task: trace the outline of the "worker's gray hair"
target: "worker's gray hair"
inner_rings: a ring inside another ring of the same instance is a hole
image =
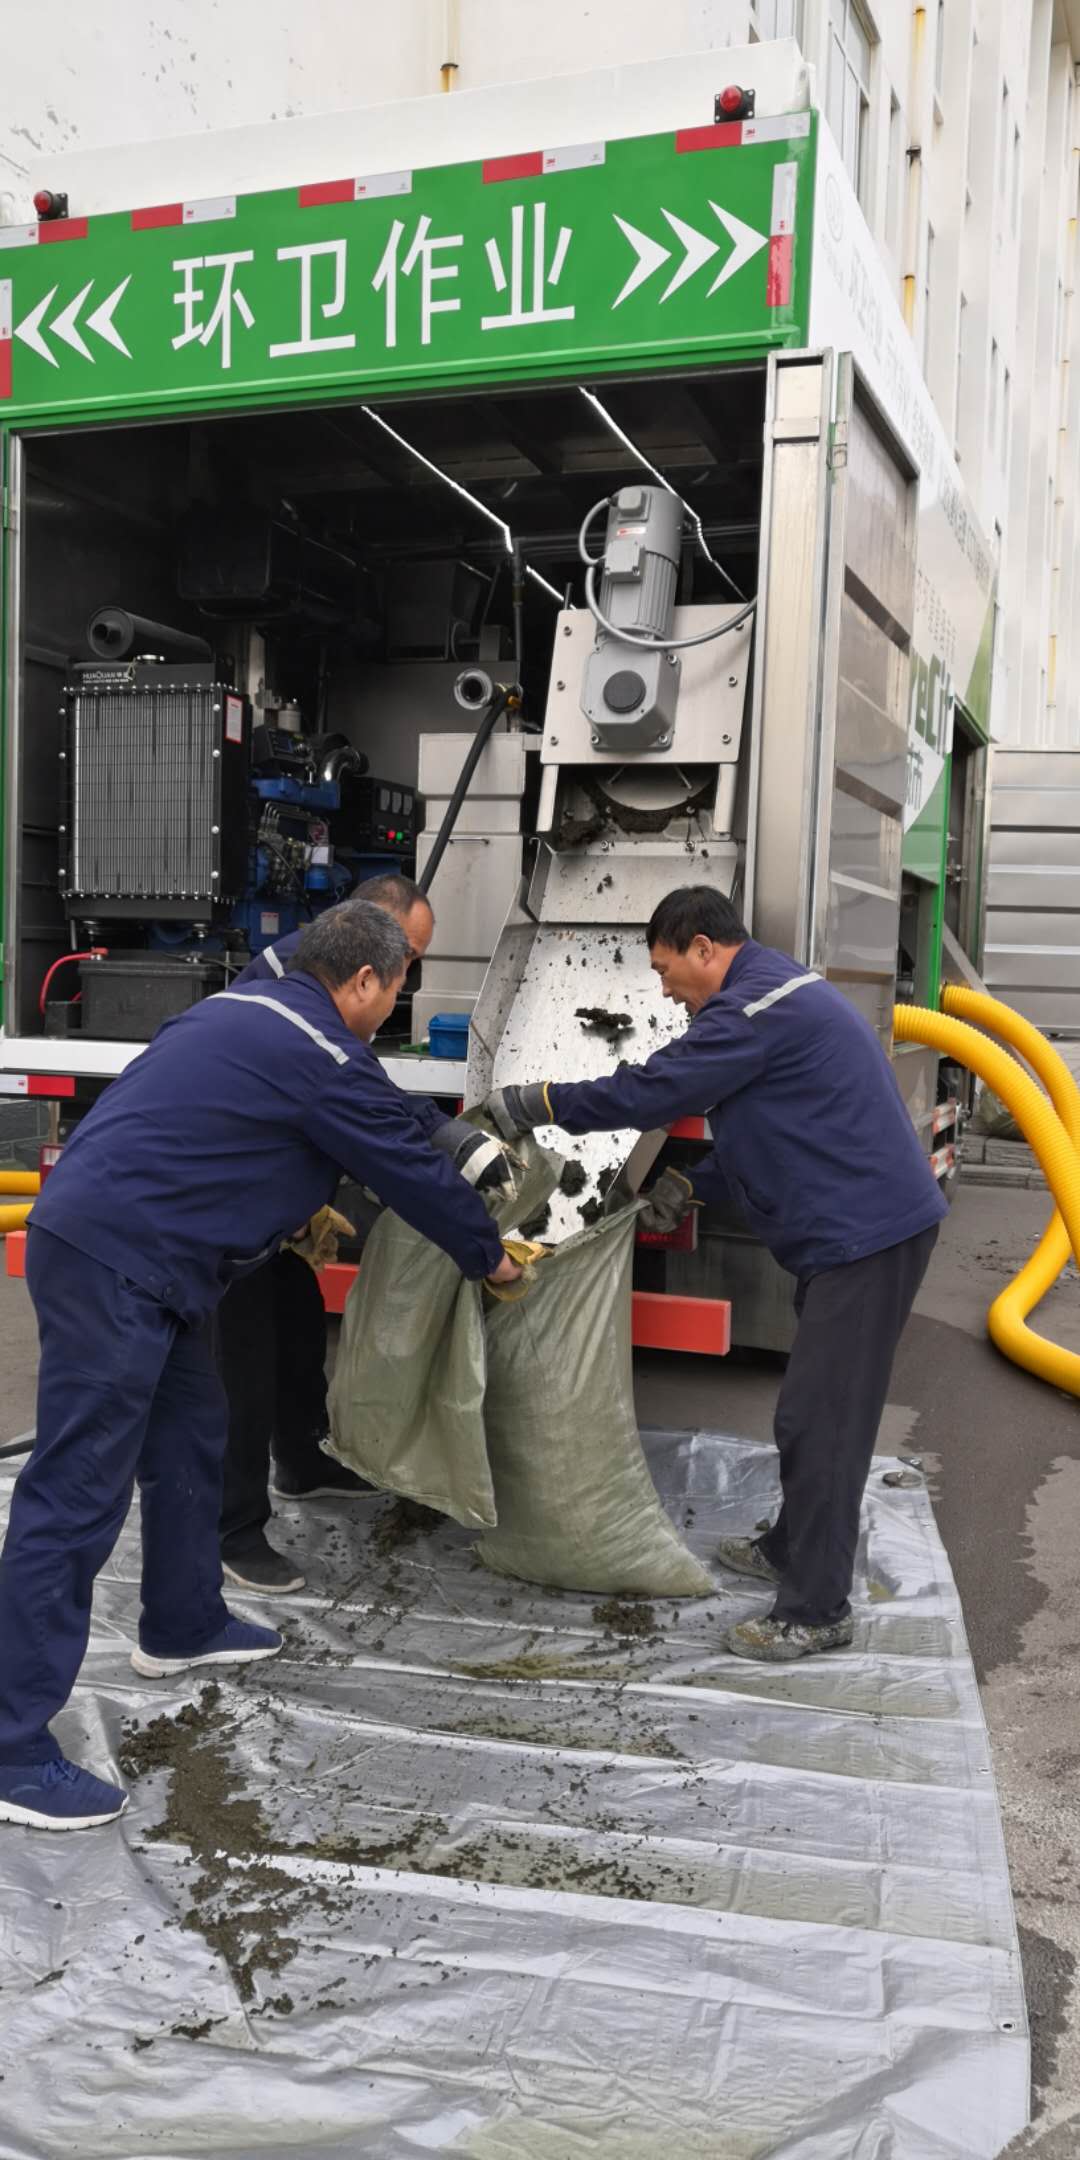
[[[391,872],[368,879],[354,889],[352,898],[365,900],[384,909],[399,920],[404,920],[415,905],[421,904],[434,916],[432,904],[428,896],[415,881],[400,874]]]
[[[404,974],[412,953],[401,925],[383,908],[362,899],[353,899],[329,909],[303,930],[291,971],[312,973],[330,989],[338,989],[365,967],[371,968],[384,988]]]

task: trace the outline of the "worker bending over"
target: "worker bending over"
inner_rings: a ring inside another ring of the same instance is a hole
[[[328,1429],[325,1364],[327,1345],[325,1310],[315,1268],[321,1257],[309,1240],[298,1249],[290,1245],[232,1285],[217,1311],[214,1348],[229,1402],[229,1433],[225,1459],[220,1539],[225,1580],[253,1593],[283,1594],[303,1588],[304,1575],[270,1543],[265,1530],[271,1515],[271,1496],[295,1502],[329,1498],[348,1501],[370,1490],[360,1477],[321,1451]],[[408,1097],[421,1131],[479,1191],[509,1180],[510,1168],[501,1144],[423,1097]],[[388,873],[358,887],[353,899],[385,909],[404,931],[410,964],[426,952],[435,927],[431,903],[411,879]],[[235,979],[234,988],[256,983],[265,993],[286,978],[305,932],[299,929],[262,951]],[[332,1231],[325,1242],[322,1264],[335,1253]]]
[[[796,1279],[798,1327],[775,1413],[783,1506],[765,1536],[724,1540],[718,1554],[725,1567],[776,1589],[771,1616],[747,1619],[729,1631],[725,1647],[747,1659],[788,1660],[850,1644],[854,1635],[849,1605],[861,1503],[898,1342],[931,1255],[945,1206],[877,1037],[840,992],[789,957],[751,939],[731,902],[707,887],[687,887],[662,900],[645,933],[665,997],[684,1005],[692,1017],[685,1034],[647,1059],[596,1081],[503,1087],[489,1098],[487,1110],[507,1140],[550,1121],[572,1134],[627,1127],[653,1131],[688,1115],[708,1116],[714,1147],[690,1180],[669,1169],[656,1180],[642,1224],[663,1232],[674,1230],[691,1205],[732,1196],[752,1229]]]
[[[167,1024],[81,1123],[32,1212],[26,1270],[42,1338],[36,1444],[15,1485],[0,1569],[0,1819],[60,1830],[108,1821],[126,1805],[124,1793],[66,1760],[48,1727],[71,1693],[87,1644],[94,1579],[116,1544],[137,1481],[140,1488],[143,1548],[142,1607],[133,1665],[140,1674],[168,1676],[194,1665],[242,1663],[278,1652],[281,1636],[231,1617],[222,1600],[218,1530],[227,1411],[205,1324],[234,1276],[261,1262],[329,1200],[343,1168],[444,1249],[468,1278],[517,1276],[480,1197],[423,1136],[406,1098],[388,1080],[368,1045],[401,989],[408,961],[405,934],[382,910],[355,902],[305,931],[294,972],[267,997],[260,983],[218,994]]]

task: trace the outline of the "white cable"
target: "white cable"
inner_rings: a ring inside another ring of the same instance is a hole
[[[681,505],[692,526],[697,541],[706,559],[724,581],[737,599],[744,600],[746,596],[730,575],[711,553],[706,540],[700,516],[644,454],[620,426],[597,396],[583,385],[578,385],[581,394],[591,405],[620,442],[656,480],[661,487],[671,494]]]
[[[506,552],[512,555],[514,543],[511,529],[505,520],[437,465],[373,409],[365,405],[361,407],[362,413],[376,424],[417,461],[498,529],[502,534]],[[526,575],[548,592],[561,608],[564,596],[530,565],[525,565]]]

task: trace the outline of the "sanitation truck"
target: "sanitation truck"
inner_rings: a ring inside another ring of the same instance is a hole
[[[504,1077],[582,1077],[646,1054],[678,1026],[656,997],[641,931],[662,891],[697,880],[734,894],[754,932],[836,981],[891,1047],[894,1000],[935,1004],[947,935],[977,961],[995,573],[899,310],[796,46],[783,43],[58,161],[37,174],[36,223],[0,228],[0,441],[3,495],[4,922],[0,1089],[76,1117],[172,1012],[221,987],[245,960],[381,867],[433,872],[436,939],[381,1051],[395,1082],[456,1101]],[[734,1218],[708,1215],[693,1250],[641,1247],[638,1283],[655,1300],[724,1299],[742,1343],[785,1343],[790,1285]],[[956,1097],[930,1051],[897,1051],[899,1084],[939,1175],[953,1169]],[[598,1203],[617,1143],[584,1153],[588,1204]],[[692,1160],[708,1138],[698,1125],[664,1143]]]

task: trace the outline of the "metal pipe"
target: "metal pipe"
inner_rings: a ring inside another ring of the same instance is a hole
[[[120,661],[139,654],[151,654],[166,661],[206,661],[212,658],[212,648],[205,639],[131,613],[119,607],[107,606],[97,610],[88,622],[86,632],[87,643],[92,654],[102,661]]]
[[[512,686],[491,686],[491,693],[463,764],[427,863],[417,882],[422,893],[428,893],[448,843],[476,767],[498,720],[517,693]],[[489,682],[481,670],[466,670],[455,686],[455,696],[470,681]],[[466,696],[459,696],[457,700],[468,708],[473,701]]]

